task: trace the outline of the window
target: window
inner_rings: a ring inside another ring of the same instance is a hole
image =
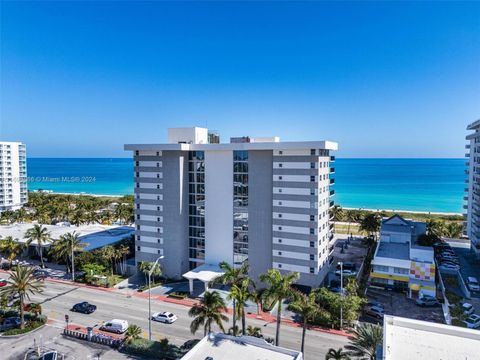
[[[136,204],[136,208],[139,209],[140,209],[140,204]]]
[[[315,234],[315,229],[311,228],[310,229],[310,234],[313,235]]]
[[[282,218],[282,214],[278,214],[278,217],[281,218]]]
[[[279,151],[279,155],[282,155],[283,153],[283,151]]]
[[[156,164],[157,167],[160,167],[160,163],[158,161]]]
[[[160,178],[160,174],[158,172],[156,175],[157,178]]]
[[[139,150],[135,151],[135,155],[138,156],[139,155],[139,151],[137,151]]]
[[[160,196],[157,196],[157,200],[160,200]]]
[[[282,189],[281,188],[277,190],[279,191],[277,192],[282,193]]]
[[[310,163],[310,167],[311,169],[315,169],[315,163],[311,162],[313,163]]]
[[[157,239],[157,243],[160,244],[161,244],[161,239]]]
[[[311,149],[310,152],[311,155],[315,155],[316,153],[315,149]]]
[[[157,189],[160,189],[160,185],[158,183],[157,185]]]
[[[314,255],[312,254],[310,254],[310,260],[314,260]]]
[[[157,211],[160,211],[160,207],[158,205],[157,207]]]
[[[389,271],[389,267],[387,266],[378,265],[374,265],[373,267],[374,271],[388,272]]]
[[[161,222],[161,218],[159,217],[157,217],[157,222]]]
[[[310,215],[310,221],[315,221],[315,215]]]
[[[279,225],[278,230],[281,231],[282,229],[281,225],[280,227]]]
[[[138,168],[139,164],[139,161],[136,161],[136,165]]]
[[[278,179],[281,180],[283,179],[282,176],[278,176]]]
[[[282,204],[281,200],[280,202],[279,200],[278,205],[281,206]]]
[[[278,164],[279,168],[282,168],[284,166],[282,165],[284,164],[280,163]]]
[[[137,225],[137,230],[140,230],[140,225]]]
[[[282,243],[282,239],[278,239],[278,242],[281,243]]]
[[[315,195],[315,189],[310,189],[310,195]]]
[[[313,249],[314,245],[314,242],[311,241],[310,243],[310,247],[312,247]]]
[[[141,247],[139,246],[137,246],[137,251],[141,251]]]
[[[278,255],[281,256],[282,254],[282,252],[280,251],[278,251]]]
[[[140,242],[141,238],[138,234],[137,239],[138,242],[139,240]]]
[[[315,176],[310,176],[310,182],[315,182]]]
[[[137,188],[140,188],[140,183],[137,182],[136,185]]]
[[[278,268],[282,268],[282,264],[278,264]]]
[[[310,269],[310,273],[312,273],[313,275],[314,271],[314,268],[311,267]]]
[[[160,249],[158,249],[157,252],[160,256],[162,254],[162,250]]]
[[[159,156],[159,152],[157,150],[156,155]]]
[[[395,272],[393,273],[400,274],[409,274],[409,269],[400,268],[394,267],[393,271]]]
[[[157,227],[157,233],[160,233],[161,232],[159,227],[158,229]]]
[[[138,172],[136,172],[136,177],[139,177],[140,175],[140,173]]]

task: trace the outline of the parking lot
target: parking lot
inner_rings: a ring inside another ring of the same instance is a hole
[[[378,302],[384,305],[385,314],[404,317],[414,319],[440,323],[444,323],[444,317],[440,306],[430,307],[421,307],[416,304],[414,299],[410,299],[403,293],[392,291],[368,288],[367,295],[369,301]],[[378,319],[373,318],[364,314],[360,320],[362,321],[378,323]]]

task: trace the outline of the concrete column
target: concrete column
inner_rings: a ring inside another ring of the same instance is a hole
[[[193,294],[193,279],[188,279],[189,281],[189,288],[190,294]]]
[[[204,283],[205,291],[208,291],[209,290],[208,285],[208,281],[207,281],[205,282]]]

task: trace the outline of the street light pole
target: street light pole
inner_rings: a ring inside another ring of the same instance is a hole
[[[149,271],[148,276],[148,311],[149,317],[148,315],[149,327],[149,338],[150,342],[152,340],[151,321],[151,276],[154,270],[157,265],[159,260],[164,258],[163,254],[162,256],[158,257]]]
[[[343,286],[343,262],[339,262],[340,268],[341,292],[340,291],[341,296],[341,300],[340,315],[340,329],[343,329],[343,299],[344,295]]]
[[[75,277],[74,262],[74,251],[73,240],[72,238],[71,247],[71,251],[72,267],[72,279],[73,283],[75,281]]]

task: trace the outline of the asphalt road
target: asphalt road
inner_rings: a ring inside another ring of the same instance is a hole
[[[45,314],[51,319],[58,320],[60,325],[64,322],[65,314],[69,314],[71,323],[86,326],[100,326],[102,322],[116,318],[126,320],[131,324],[136,324],[144,330],[143,336],[148,338],[148,300],[117,292],[109,292],[46,281],[44,293],[32,297],[32,301],[41,303]],[[189,328],[192,319],[188,316],[188,307],[181,305],[152,300],[152,313],[158,311],[170,311],[178,316],[178,320],[173,324],[167,324],[152,322],[152,339],[168,338],[170,342],[179,345],[190,339],[203,337],[203,331],[198,331],[196,335],[192,335]],[[315,331],[307,331],[305,354],[305,359],[323,359],[329,348],[337,349],[344,346],[349,341],[346,337]],[[292,349],[299,349],[301,340],[301,329],[283,324],[281,330],[280,346]],[[255,319],[247,319],[247,325],[253,325],[261,328],[264,335],[270,337],[274,337],[275,331],[275,323],[268,323],[264,321]],[[71,312],[72,305],[82,301],[88,301],[93,304],[97,305],[97,311],[89,315]]]

